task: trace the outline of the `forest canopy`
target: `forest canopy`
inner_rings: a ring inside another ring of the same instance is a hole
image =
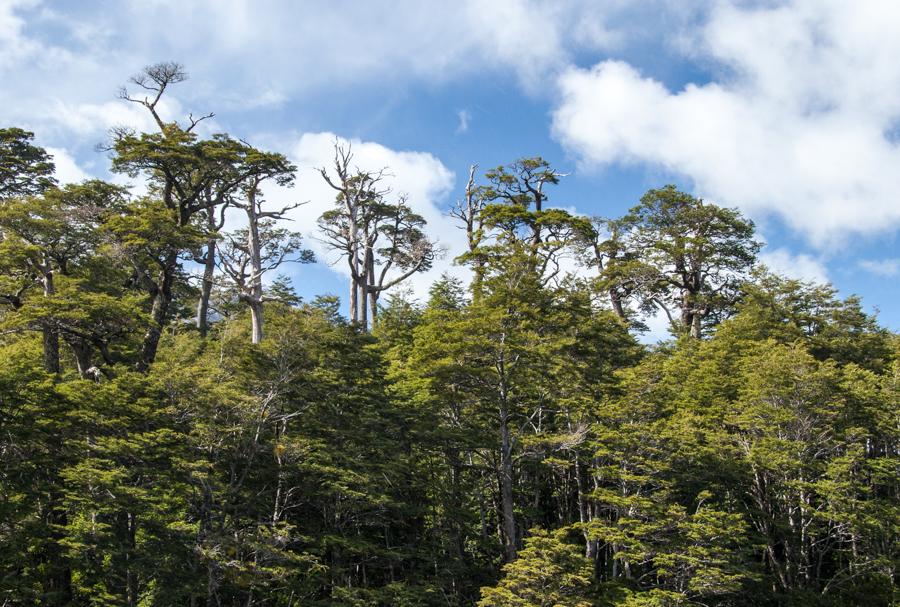
[[[483,171],[474,166],[451,214],[467,238],[454,262],[469,269],[469,282],[444,276],[420,302],[401,288],[444,253],[407,197],[386,187],[384,168],[356,166],[352,148],[335,141],[333,163],[317,172],[335,196],[315,236],[338,255],[348,281],[347,300],[326,294],[305,302],[281,271],[316,258],[285,218],[303,206],[275,207],[264,198],[267,185],[294,186],[297,168],[286,158],[223,132],[202,137],[197,126],[213,114],[168,122],[158,111],[168,89],[188,79],[182,65],[163,63],[144,68],[120,93],[152,117],[154,132],[113,129],[105,146],[112,171],[146,184],[146,195],[98,179],[60,186],[39,135],[13,126],[0,129],[0,595],[1,605],[256,606],[777,606],[898,605],[900,552],[900,337],[879,325],[856,297],[841,298],[833,287],[776,275],[760,264],[754,223],[740,213],[666,185],[649,190],[624,217],[582,217],[556,206],[553,189],[565,175],[538,156]],[[649,347],[638,339],[653,315],[667,318],[672,339]]]

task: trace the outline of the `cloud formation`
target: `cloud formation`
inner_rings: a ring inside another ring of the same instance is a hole
[[[200,76],[186,89],[167,96],[168,103],[182,97],[186,111],[251,110],[279,105],[292,98],[353,85],[451,82],[472,75],[512,73],[527,90],[540,90],[550,72],[562,70],[578,50],[613,47],[620,38],[605,25],[617,2],[599,11],[590,0],[563,5],[545,0],[519,0],[420,2],[414,0],[358,2],[263,0],[192,0],[133,0],[116,4],[113,10],[103,3],[50,4],[35,0],[0,0],[0,76],[18,85],[0,90],[0,104],[4,121],[49,132],[55,146],[66,130],[79,137],[98,136],[112,123],[141,126],[144,116],[111,102],[118,87],[145,64],[163,60],[177,60],[187,65],[191,73]]]
[[[821,284],[829,283],[830,279],[825,265],[818,259],[806,253],[795,254],[785,248],[776,248],[772,250],[764,249],[759,256],[759,261],[775,273],[788,277]]]
[[[713,66],[715,79],[673,91],[625,62],[608,60],[587,69],[572,67],[559,78],[559,97],[552,123],[556,138],[586,166],[635,163],[660,167],[691,179],[698,194],[729,206],[737,206],[754,217],[777,216],[819,248],[835,244],[855,235],[890,231],[900,225],[900,148],[897,141],[900,122],[900,36],[900,5],[867,0],[852,3],[801,0],[760,7],[718,3],[696,35],[686,31],[681,47],[695,62]]]

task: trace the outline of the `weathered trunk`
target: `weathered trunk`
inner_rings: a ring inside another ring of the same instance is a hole
[[[258,344],[262,341],[263,335],[263,305],[261,301],[251,300],[249,305],[251,316],[252,333],[251,340],[252,344]]]
[[[369,292],[369,306],[370,323],[373,328],[377,317],[377,312],[378,292],[374,289]]]
[[[355,279],[351,277],[350,281],[349,298],[349,310],[351,323],[356,323],[358,320],[358,314],[357,293],[358,287]]]
[[[204,261],[204,270],[202,279],[200,296],[198,301],[196,323],[199,333],[202,338],[206,337],[208,333],[208,325],[209,303],[212,291],[215,266],[215,251],[216,241],[213,237],[207,240],[207,252]]]
[[[701,335],[701,315],[695,311],[691,316],[690,333],[690,337],[696,339],[700,339]]]
[[[169,311],[173,298],[173,289],[177,264],[177,252],[170,252],[165,262],[165,269],[161,272],[160,283],[153,286],[151,293],[152,301],[150,319],[150,325],[144,337],[138,362],[136,368],[140,371],[147,371],[155,360],[161,335],[169,316]]]
[[[57,330],[46,321],[45,321],[42,328],[43,356],[44,368],[48,373],[57,374],[60,372],[60,363],[59,334]],[[43,279],[44,297],[51,297],[55,292],[53,270],[45,270]]]
[[[683,288],[681,293],[680,312],[681,330],[688,334],[691,338],[700,339],[700,317],[696,309],[696,301],[695,294],[687,288]]]
[[[359,301],[357,296],[359,287],[359,239],[358,230],[356,222],[356,208],[348,203],[347,208],[349,219],[349,225],[348,230],[350,242],[349,243],[349,263],[351,267],[349,305],[351,322],[356,323],[359,319]],[[363,298],[363,305],[366,303]]]
[[[359,298],[359,321],[360,325],[364,330],[368,330],[368,291],[367,286],[362,280],[359,289],[360,289]]]
[[[369,307],[369,323],[373,328],[375,323],[377,314],[377,302],[380,294],[380,290],[379,286],[374,284],[375,278],[375,272],[374,255],[370,252],[367,259],[367,278],[369,285],[367,289],[368,293],[368,299],[367,304]]]
[[[515,560],[517,553],[517,535],[514,511],[513,482],[513,464],[511,438],[509,428],[508,412],[505,407],[501,412],[501,458],[500,465],[501,505],[505,546],[505,555],[507,563]]]
[[[261,244],[259,234],[259,221],[256,213],[257,207],[255,190],[251,190],[248,196],[248,249],[250,257],[251,277],[249,303],[251,313],[252,333],[252,344],[259,344],[263,338],[263,303]]]
[[[623,321],[627,321],[627,317],[619,293],[614,288],[610,288],[608,293],[613,310],[619,319]]]

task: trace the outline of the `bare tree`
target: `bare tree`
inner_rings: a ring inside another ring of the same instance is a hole
[[[365,265],[364,255],[367,239],[372,236],[365,234],[366,222],[363,216],[368,202],[381,199],[388,190],[380,186],[385,174],[384,170],[376,172],[367,172],[351,167],[352,148],[349,144],[345,147],[336,140],[334,144],[334,176],[325,167],[318,169],[326,183],[337,192],[335,203],[336,208],[323,214],[318,221],[326,244],[341,254],[347,261],[350,274],[349,305],[351,322],[359,322],[365,309],[366,297]]]
[[[467,252],[462,255],[460,259],[464,261],[472,261],[474,276],[472,290],[476,296],[480,293],[484,270],[484,256],[480,253],[479,248],[484,237],[482,212],[488,201],[485,196],[485,187],[476,186],[475,177],[478,166],[474,164],[470,166],[463,200],[458,200],[454,208],[450,210],[450,215],[460,220],[467,236]]]
[[[406,196],[398,196],[395,202],[387,202],[390,188],[380,187],[387,171],[369,172],[350,167],[352,156],[351,149],[335,142],[334,177],[323,167],[320,172],[325,180],[337,193],[335,208],[324,213],[318,220],[324,243],[347,259],[350,271],[350,320],[368,328],[370,316],[374,323],[377,312],[377,302],[383,292],[406,280],[415,273],[429,269],[437,252],[436,244],[424,234],[425,219],[411,210]]]
[[[266,299],[263,286],[263,276],[287,262],[308,263],[314,261],[313,252],[302,248],[301,234],[277,228],[277,221],[285,218],[285,214],[304,203],[295,203],[277,210],[263,211],[264,201],[260,192],[260,186],[265,177],[258,176],[248,183],[243,200],[232,200],[232,205],[245,211],[248,222],[248,228],[229,233],[218,246],[220,267],[235,285],[239,299],[247,304],[251,311],[252,343],[259,343],[263,337],[263,304]]]
[[[171,85],[183,82],[188,79],[188,75],[183,65],[175,62],[162,62],[145,67],[142,72],[130,78],[129,82],[137,86],[145,92],[144,96],[131,94],[126,87],[121,87],[118,96],[124,100],[141,105],[149,111],[162,133],[166,133],[166,122],[162,120],[157,108],[160,101],[167,88]],[[183,130],[190,132],[203,120],[214,117],[214,113],[211,112],[195,119],[191,113],[188,118],[189,125]]]

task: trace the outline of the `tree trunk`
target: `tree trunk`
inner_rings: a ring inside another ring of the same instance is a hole
[[[58,374],[60,371],[59,332],[45,320],[42,328],[43,356],[44,368],[49,373]],[[55,293],[55,289],[52,270],[46,270],[44,274],[43,283],[45,297],[50,297]]]
[[[358,287],[355,279],[352,276],[350,280],[349,301],[349,311],[351,323],[356,323],[358,320],[358,314],[357,293]]]
[[[368,291],[366,283],[361,280],[359,287],[360,292],[359,295],[359,321],[362,328],[367,331],[368,329]]]
[[[256,191],[252,189],[248,195],[248,248],[252,275],[251,279],[249,303],[251,312],[252,332],[252,344],[259,344],[263,337],[263,303],[261,244],[259,234],[259,220],[257,214]]]
[[[355,206],[351,206],[348,201],[349,229],[349,262],[351,267],[350,288],[350,296],[349,303],[351,323],[356,323],[359,318],[359,301],[357,296],[359,287],[359,236],[356,221],[356,210]],[[366,303],[363,298],[363,305]]]
[[[621,298],[614,288],[608,289],[608,293],[613,310],[619,319],[623,321],[627,321],[627,317],[622,303]]]
[[[197,307],[197,312],[196,325],[199,331],[201,338],[206,338],[208,331],[208,313],[215,268],[215,251],[216,241],[213,237],[207,240],[207,252],[204,261],[204,271],[201,286],[201,291]]]
[[[91,378],[87,371],[92,367],[92,357],[94,349],[92,345],[80,339],[67,340],[75,358],[77,370],[81,379],[87,379]]]
[[[695,311],[691,316],[690,333],[690,337],[696,339],[700,339],[701,335],[701,322],[702,318],[700,314]]]
[[[367,258],[367,263],[366,272],[369,285],[368,292],[368,298],[370,325],[374,327],[377,314],[377,303],[381,290],[381,285],[375,285],[375,271],[374,254],[369,250]]]
[[[261,301],[251,300],[249,304],[251,316],[252,332],[251,342],[254,344],[258,344],[262,341],[263,335],[263,305]]]
[[[500,464],[501,496],[501,506],[503,522],[503,529],[505,538],[505,555],[507,563],[515,560],[517,553],[517,535],[514,511],[513,484],[513,465],[511,439],[509,430],[508,413],[504,407],[501,413],[501,460]]]
[[[369,294],[369,304],[370,308],[369,312],[370,318],[370,323],[373,328],[377,317],[377,305],[379,293],[376,290],[372,289]]]
[[[161,281],[151,289],[152,300],[150,325],[144,337],[139,360],[136,366],[137,370],[144,372],[148,370],[155,360],[161,335],[168,319],[170,306],[173,299],[173,285],[175,278],[175,269],[177,265],[177,251],[172,251],[165,261],[165,268],[161,273]]]

